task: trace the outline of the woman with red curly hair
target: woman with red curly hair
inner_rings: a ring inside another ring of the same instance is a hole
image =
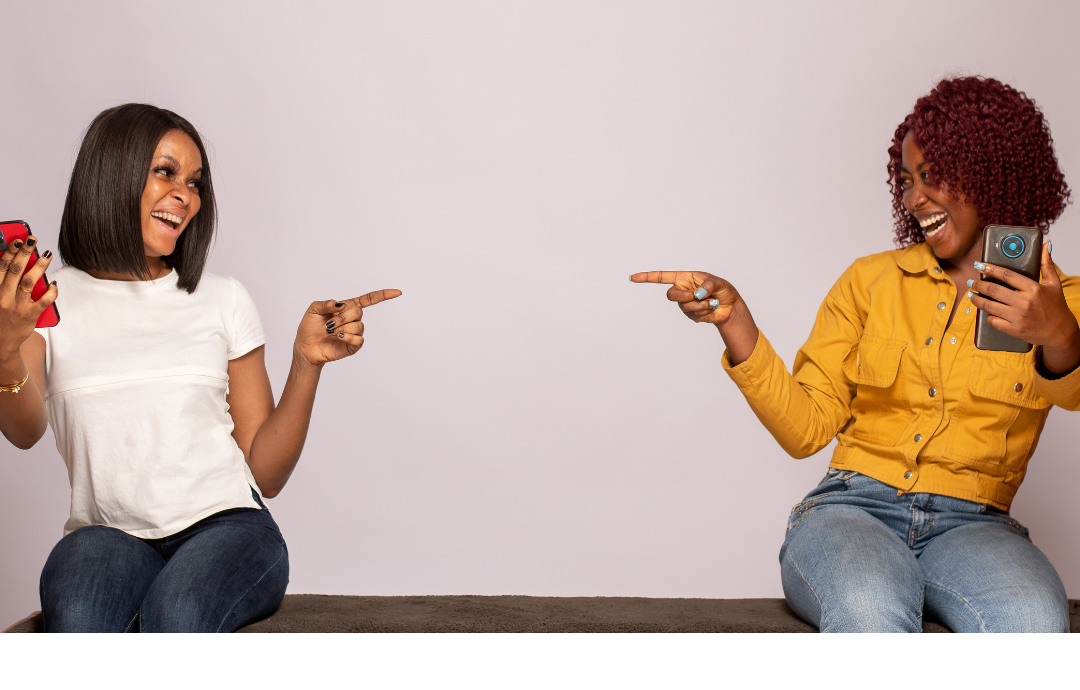
[[[1070,193],[1055,157],[1050,131],[1037,105],[1022,93],[996,80],[975,77],[944,80],[922,98],[895,132],[888,166],[898,249],[860,259],[844,272],[825,298],[812,331],[790,373],[756,325],[739,292],[726,280],[704,272],[655,272],[634,274],[631,281],[672,284],[667,294],[693,322],[715,324],[727,348],[721,362],[763,424],[791,456],[806,457],[838,439],[825,479],[792,510],[780,555],[783,589],[793,611],[823,631],[921,631],[924,612],[956,631],[1069,631],[1067,597],[1058,573],[1009,512],[1051,405],[1080,410],[1080,280],[1058,272],[1044,244],[1039,283],[980,261],[984,227],[994,224],[1039,227],[1045,232],[1069,201]],[[977,350],[973,338],[978,309],[987,313],[990,326],[1037,346],[1028,354]],[[1014,290],[981,280],[981,274],[1001,279]]]

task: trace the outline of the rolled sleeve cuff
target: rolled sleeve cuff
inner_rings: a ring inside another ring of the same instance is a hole
[[[723,368],[740,389],[745,391],[761,381],[772,365],[773,359],[777,356],[764,334],[759,330],[754,349],[749,358],[735,366],[727,349],[723,354],[721,362]]]
[[[1036,393],[1053,404],[1068,410],[1080,410],[1080,366],[1063,377],[1052,379],[1048,379],[1041,375],[1036,365],[1034,375],[1034,382]]]

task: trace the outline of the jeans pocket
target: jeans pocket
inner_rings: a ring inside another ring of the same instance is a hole
[[[991,506],[987,505],[985,509],[984,514],[991,517],[1001,524],[1011,529],[1030,542],[1031,541],[1029,530],[1006,512]]]

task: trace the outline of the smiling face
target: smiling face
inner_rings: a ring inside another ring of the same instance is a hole
[[[907,211],[913,214],[923,231],[927,242],[937,257],[953,264],[965,261],[973,254],[981,251],[979,244],[982,234],[983,226],[975,206],[947,192],[941,186],[931,186],[928,181],[929,171],[921,151],[915,143],[913,132],[909,131],[902,142],[901,182],[903,189],[903,201]]]
[[[141,200],[142,236],[147,263],[155,277],[166,270],[161,257],[171,255],[175,249],[177,240],[200,209],[198,184],[202,174],[203,164],[199,149],[191,137],[179,130],[172,130],[164,135],[156,147]]]

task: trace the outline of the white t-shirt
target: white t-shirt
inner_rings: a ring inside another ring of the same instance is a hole
[[[58,450],[67,465],[72,492],[70,516],[64,534],[89,525],[110,525],[142,539],[169,536],[214,513],[231,508],[258,508],[249,487],[258,488],[242,453],[231,435],[234,426],[227,401],[228,362],[266,343],[256,305],[238,281],[205,272],[194,295],[178,288],[176,270],[155,281],[102,281],[74,268],[65,266],[52,274],[60,289],[57,305],[61,318],[56,327],[37,330],[46,340],[46,403]]]

